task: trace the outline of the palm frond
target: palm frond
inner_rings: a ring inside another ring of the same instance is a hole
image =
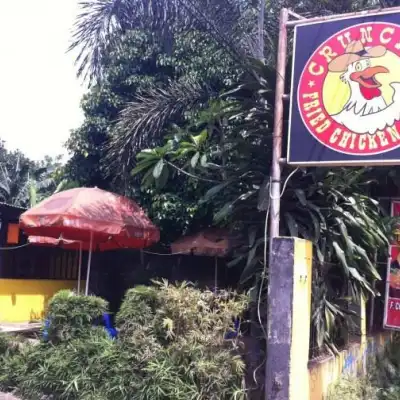
[[[209,99],[212,94],[210,89],[195,82],[183,81],[177,81],[172,83],[166,88],[153,87],[147,91],[146,96],[137,96],[137,100],[132,102],[121,112],[119,121],[116,125],[109,144],[108,160],[112,165],[117,164],[120,168],[122,164],[125,167],[132,163],[134,156],[138,149],[151,144],[155,142],[160,136],[167,123],[177,118],[180,119],[185,111],[197,105],[203,104]]]
[[[82,75],[86,78],[93,79],[95,76],[100,77],[102,72],[100,66],[104,48],[110,43],[110,39],[114,33],[120,33],[122,29],[124,11],[124,7],[127,2],[123,0],[93,0],[79,3],[82,10],[77,19],[74,28],[73,38],[69,50],[79,49],[78,55],[76,61],[78,65],[78,76]],[[121,17],[116,18],[117,14]]]
[[[78,66],[78,74],[91,82],[102,77],[102,62],[106,48],[110,46],[114,48],[118,46],[123,35],[127,30],[136,29],[149,29],[169,47],[173,31],[195,29],[207,33],[220,47],[225,49],[239,64],[246,64],[247,60],[246,55],[258,57],[260,53],[259,32],[257,28],[257,13],[250,3],[234,0],[154,0],[150,2],[146,0],[87,0],[80,3],[82,10],[75,23],[72,43],[69,50],[79,50],[76,62]]]

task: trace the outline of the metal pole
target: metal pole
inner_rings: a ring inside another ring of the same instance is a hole
[[[285,77],[287,48],[287,35],[288,9],[282,8],[280,14],[278,47],[276,69],[275,107],[274,112],[273,139],[273,149],[271,171],[270,194],[270,213],[269,252],[269,266],[273,269],[279,266],[273,264],[273,239],[279,236],[280,214],[281,169],[280,161],[282,154],[282,143],[284,104]],[[265,369],[265,400],[270,400],[269,394],[273,391],[269,378],[268,368]],[[273,289],[270,281],[268,289],[268,303],[272,304],[274,300],[273,298]],[[278,322],[269,320],[267,330],[272,324]],[[268,337],[267,347],[270,341]],[[273,274],[274,270],[269,273]],[[270,316],[268,311],[268,313],[268,319]]]
[[[88,258],[87,274],[86,279],[85,295],[88,296],[89,291],[89,287],[90,271],[92,255],[93,237],[93,232],[91,232],[90,237],[89,253]]]
[[[289,9],[288,12],[289,15],[299,20],[304,20],[307,18],[300,15]]]
[[[275,99],[273,134],[273,150],[271,172],[271,193],[270,226],[270,241],[269,246],[271,251],[272,243],[272,239],[279,236],[280,208],[281,174],[281,168],[280,161],[282,153],[282,144],[283,122],[284,107],[283,98],[285,87],[286,58],[287,54],[287,35],[288,9],[283,8],[280,13],[279,35],[277,61]]]
[[[373,9],[356,12],[350,13],[332,15],[316,17],[304,19],[288,21],[287,27],[293,27],[300,24],[307,24],[311,23],[327,21],[332,20],[337,20],[349,18],[354,17],[359,17],[377,14],[390,14],[395,13],[400,11],[400,7],[393,7],[391,8],[387,8]]]
[[[77,287],[78,295],[80,294],[81,282],[81,277],[82,259],[82,242],[80,242],[79,257],[78,274],[78,285]]]

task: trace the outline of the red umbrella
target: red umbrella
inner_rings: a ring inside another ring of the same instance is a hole
[[[82,242],[82,241],[66,239],[62,237],[58,238],[39,236],[29,236],[27,241],[31,244],[46,247],[59,247],[66,250],[81,250],[90,251],[90,244],[87,242]],[[112,241],[102,243],[98,243],[96,248],[96,244],[93,243],[92,250],[96,250],[103,251],[116,249],[115,248]]]
[[[171,244],[171,249],[173,253],[190,254],[202,256],[211,256],[215,257],[215,266],[214,289],[217,290],[218,276],[218,262],[217,257],[223,257],[227,256],[234,246],[240,243],[239,239],[231,234],[226,229],[220,229],[210,228],[189,236],[183,237],[179,239]]]
[[[232,247],[232,237],[227,230],[217,229],[207,229],[190,236],[186,236],[179,239],[171,244],[171,249],[173,253],[192,254],[206,256],[223,257],[228,254]]]
[[[88,290],[92,249],[143,248],[159,241],[159,231],[136,203],[130,199],[96,188],[77,188],[54,194],[20,216],[20,225],[27,235],[51,237],[88,243],[89,253],[86,286],[86,295]]]

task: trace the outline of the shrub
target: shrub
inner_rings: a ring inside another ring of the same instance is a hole
[[[374,387],[368,379],[355,378],[351,377],[343,377],[340,381],[335,384],[330,388],[330,392],[328,396],[328,400],[364,400],[379,400],[378,393],[378,389]]]
[[[155,317],[155,311],[159,306],[159,302],[157,290],[158,288],[140,285],[127,291],[125,295],[124,300],[116,317],[116,321],[119,331],[119,335],[121,339],[128,343],[132,339],[132,335],[137,335],[139,330],[143,329],[149,334],[153,332]]]
[[[117,373],[114,361],[118,362],[114,348],[114,343],[102,328],[94,328],[83,338],[74,338],[65,342],[61,342],[56,346],[45,343],[33,349],[24,359],[25,365],[24,375],[18,384],[18,388],[24,398],[32,400],[40,399],[44,396],[50,396],[54,399],[107,399],[107,392],[102,397],[102,381],[110,379],[110,372]],[[122,396],[116,398],[122,399]]]
[[[12,336],[7,334],[0,334],[0,358],[10,357],[19,352],[21,344],[24,342],[23,338],[19,337]]]
[[[383,352],[369,362],[369,374],[367,378],[355,377],[344,377],[330,388],[328,400],[340,400],[338,399],[355,400],[361,399],[370,400],[398,400],[400,396],[400,337],[396,334],[390,344],[386,346]]]
[[[247,305],[247,298],[234,292],[221,291],[217,296],[210,291],[201,291],[186,283],[174,286],[165,282],[156,282],[156,288],[135,288],[128,291],[117,319],[120,329],[120,340],[140,351],[144,374],[136,399],[165,399],[184,400],[193,398],[200,399],[230,399],[243,397],[242,382],[244,371],[244,364],[239,354],[239,340],[228,341],[224,339],[225,333],[232,327],[234,318],[242,314]]]
[[[94,320],[100,318],[104,313],[108,311],[108,304],[104,299],[94,296],[89,296],[75,295],[72,291],[66,290],[62,290],[55,295],[49,303],[46,318],[49,322],[48,333],[49,340],[53,343],[55,343],[85,336],[90,332]]]
[[[241,314],[248,302],[245,297],[232,292],[221,292],[217,295],[207,291],[201,291],[186,283],[174,287],[164,282],[151,287],[137,287],[128,291],[117,317],[120,333],[118,340],[111,340],[104,329],[100,327],[88,329],[91,320],[106,310],[106,302],[95,297],[83,298],[64,292],[58,293],[50,303],[49,310],[52,328],[51,341],[28,347],[9,357],[0,371],[0,387],[9,390],[17,389],[26,400],[50,399],[87,400],[190,400],[226,400],[243,398],[242,382],[244,365],[239,354],[240,339],[224,340],[224,334],[231,327],[233,319]]]
[[[0,389],[6,391],[12,391],[17,388],[21,378],[25,376],[25,363],[24,356],[29,353],[33,346],[22,337],[5,334],[0,335]]]

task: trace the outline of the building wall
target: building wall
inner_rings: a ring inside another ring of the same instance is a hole
[[[67,280],[49,280],[11,279],[0,279],[0,322],[24,322],[36,320],[43,318],[45,309],[50,298],[58,291],[64,289],[74,289],[77,285],[77,281]]]
[[[330,356],[309,361],[310,400],[321,400],[325,399],[328,392],[329,385],[335,382],[343,375],[349,375],[353,376],[357,374],[364,374],[368,367],[369,360],[383,350],[385,346],[391,339],[391,333],[385,332],[368,337],[364,343],[357,343],[352,345],[346,350],[341,351],[338,356]]]

